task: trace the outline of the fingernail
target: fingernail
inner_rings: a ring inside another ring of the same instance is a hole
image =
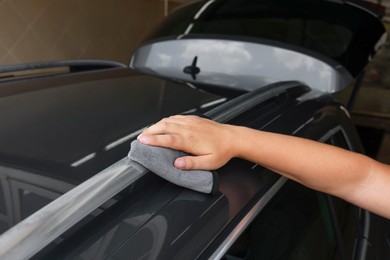
[[[141,134],[136,138],[142,143],[147,144],[149,142],[149,138],[148,137]]]
[[[185,167],[185,160],[180,158],[179,158],[175,160],[174,166],[177,168],[181,169]]]

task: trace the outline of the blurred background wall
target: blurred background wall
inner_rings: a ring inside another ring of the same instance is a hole
[[[362,85],[356,100],[351,110],[352,118],[355,124],[360,127],[361,139],[365,142],[366,150],[369,150],[370,155],[380,161],[390,164],[390,49],[389,38],[386,44],[374,59],[371,64],[367,65],[365,76],[363,79]],[[387,28],[388,34],[390,30],[390,22],[384,22]]]
[[[0,0],[0,65],[23,63],[46,60],[71,59],[108,59],[127,63],[131,52],[140,42],[163,18],[164,14],[179,5],[180,1],[144,0]]]

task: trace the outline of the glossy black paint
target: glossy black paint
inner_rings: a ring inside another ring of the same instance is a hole
[[[64,235],[67,239],[54,248],[50,253],[37,255],[38,259],[42,258],[49,259],[57,257],[76,258],[84,255],[90,258],[98,259],[107,258],[115,258],[124,259],[128,258],[137,259],[144,257],[172,259],[181,259],[185,256],[191,256],[195,255],[207,245],[207,241],[217,234],[226,222],[228,218],[228,204],[224,195],[220,193],[215,196],[210,196],[178,187],[167,182],[153,174],[149,174],[120,194],[117,203],[95,217],[87,219],[87,223],[76,229],[68,232]],[[105,247],[99,250],[91,252],[91,249],[102,243],[106,239]]]
[[[89,161],[91,169],[84,166],[77,169],[77,176],[81,179],[87,179],[92,172],[108,165],[103,163],[111,151],[104,148],[109,144],[169,114],[185,112],[190,109],[199,107],[203,104],[212,101],[217,97],[169,82],[150,77],[132,74],[121,70],[100,74],[98,79],[91,75],[89,80],[81,82],[76,79],[72,82],[62,84],[60,79],[50,81],[44,80],[0,88],[0,119],[3,123],[0,132],[0,153],[6,158],[18,157],[18,165],[23,165],[23,159],[39,162],[35,165],[39,168],[39,163],[58,165],[58,167],[68,170],[72,163],[89,154],[96,153],[96,158]],[[38,88],[43,85],[50,85],[44,89]],[[176,95],[181,96],[176,101]],[[114,77],[117,74],[125,74]],[[112,158],[108,164],[112,163]]]
[[[47,122],[46,128],[58,131],[58,137],[70,139],[56,142],[51,133],[38,134],[36,140],[27,140],[23,135],[24,129],[31,128],[35,134],[45,130],[45,126],[29,124],[28,116],[19,111],[7,127],[26,124],[20,130],[19,137],[28,141],[23,147],[23,141],[17,142],[21,150],[11,147],[15,153],[0,158],[4,167],[0,168],[3,177],[22,180],[42,176],[46,178],[32,189],[9,186],[21,194],[33,194],[36,188],[54,189],[53,179],[57,179],[59,186],[67,184],[62,193],[105,166],[125,156],[128,149],[126,142],[105,152],[102,147],[131,131],[136,130],[164,116],[185,111],[221,97],[195,90],[179,84],[139,75],[127,70],[114,70],[96,74],[86,74],[73,77],[38,79],[34,81],[20,82],[0,88],[0,104],[7,108],[1,116],[12,110],[13,106],[5,106],[8,98],[25,98],[26,103],[18,103],[22,107],[31,109],[25,113],[43,116],[40,122]],[[34,259],[73,258],[102,259],[108,258],[129,259],[140,259],[150,257],[156,259],[182,259],[207,258],[215,251],[260,198],[264,195],[280,176],[252,163],[239,159],[234,159],[218,171],[220,178],[219,192],[214,196],[202,194],[173,185],[150,173],[145,176],[100,207],[36,255]],[[295,135],[318,140],[335,127],[341,126],[348,135],[353,150],[361,152],[361,147],[356,133],[348,117],[337,102],[329,95],[313,91],[304,86],[298,86],[274,96],[234,118],[229,123],[275,132]],[[70,158],[81,151],[87,153],[89,149],[101,149],[96,157],[77,167],[69,167]],[[42,196],[23,201],[22,206],[28,201],[32,204],[27,211],[32,212],[52,199]],[[57,151],[43,160],[45,154],[33,151],[31,145],[46,145]],[[77,118],[85,112],[92,115],[79,120],[58,123],[63,127],[56,128],[56,112],[61,112],[60,122],[64,118]],[[382,240],[377,240],[374,235],[369,241],[371,245],[369,255],[374,254],[377,248],[386,248]],[[57,93],[59,103],[46,102],[42,96]],[[82,133],[92,133],[97,129],[105,133],[94,133],[98,136],[86,142]],[[72,95],[65,95],[66,89],[74,93],[82,93],[74,105],[70,100]],[[385,221],[373,217],[377,229],[385,227]],[[2,213],[7,214],[9,202],[3,200]],[[66,146],[69,141],[74,149],[61,150],[62,145]],[[14,169],[25,170],[11,177]],[[138,100],[139,96],[148,101],[146,105]],[[7,139],[3,138],[4,145],[12,146]],[[1,129],[3,135],[11,133]],[[364,242],[360,238],[357,248]],[[44,103],[49,109],[41,109]],[[107,122],[111,123],[111,128],[106,126]],[[367,223],[362,223],[363,230]],[[77,143],[71,140],[76,137]]]
[[[211,108],[201,107],[221,97],[176,83],[138,74],[128,69],[121,68],[102,71],[16,81],[0,84],[0,176],[2,183],[0,194],[0,207],[3,216],[0,227],[2,232],[68,190],[126,156],[129,149],[129,144],[137,135],[137,131],[166,116],[185,112],[190,110],[201,112]]]
[[[244,160],[234,159],[225,166],[218,170],[220,177],[220,184],[219,193],[214,196],[201,194],[172,185],[162,180],[151,173],[143,178],[116,197],[113,204],[107,208],[103,207],[96,217],[88,217],[83,224],[64,234],[64,242],[51,245],[36,257],[49,259],[55,256],[67,258],[85,257],[97,259],[110,258],[125,258],[140,259],[147,257],[158,259],[184,259],[205,258],[209,256],[253,206],[278,179],[278,175]],[[327,133],[332,128],[345,122],[348,130],[347,118],[344,112],[339,109],[339,105],[329,96],[324,95],[314,98],[319,93],[308,93],[297,88],[270,99],[234,119],[230,123],[249,126],[258,129],[290,134],[310,120],[308,125],[300,130],[297,134],[314,139],[318,139]],[[102,243],[106,246],[98,250],[92,250]],[[315,120],[310,121],[314,116]]]

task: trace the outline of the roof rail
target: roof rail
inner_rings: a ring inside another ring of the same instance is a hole
[[[4,233],[0,237],[0,259],[24,259],[29,258],[38,252],[43,248],[102,204],[107,201],[126,187],[134,182],[150,171],[126,157],[66,193],[22,221]],[[216,122],[226,122],[232,119],[241,113],[246,111],[274,96],[285,92],[290,89],[305,86],[298,82],[279,82],[267,86],[244,94],[213,109],[205,114]],[[310,89],[305,87],[303,90]]]
[[[292,88],[300,87],[304,87],[307,91],[311,89],[299,81],[285,81],[281,82],[273,83],[261,88],[247,93],[237,97],[228,102],[224,103],[217,107],[205,113],[205,115],[217,122],[225,122],[235,117],[253,107],[269,99],[274,96],[281,94]]]
[[[22,77],[31,77],[39,75],[48,75],[56,73],[71,73],[87,71],[104,69],[113,68],[124,68],[127,66],[119,62],[103,60],[62,60],[58,61],[51,61],[32,63],[10,65],[0,66],[0,79],[10,79]]]
[[[103,60],[63,60],[59,61],[52,61],[32,63],[20,64],[0,66],[0,73],[9,72],[21,71],[41,69],[61,67],[69,67],[71,71],[85,71],[90,70],[111,68],[120,67],[126,67],[126,65],[119,62]]]

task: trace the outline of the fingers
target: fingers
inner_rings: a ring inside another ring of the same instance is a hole
[[[161,120],[155,124],[147,128],[144,132],[146,134],[164,134],[168,133],[175,134],[180,131],[184,129],[196,126],[198,126],[201,124],[205,125],[204,124],[208,122],[212,122],[213,121],[207,119],[198,117],[199,116],[187,115],[175,115]]]
[[[214,170],[220,167],[220,165],[212,164],[213,160],[211,160],[209,155],[205,155],[201,156],[188,156],[177,158],[174,163],[174,166],[179,169],[184,170]]]
[[[183,144],[182,137],[178,135],[169,134],[149,135],[143,133],[136,138],[142,143],[148,145],[165,147],[178,150],[183,150]]]
[[[178,131],[180,127],[180,124],[174,121],[170,120],[168,119],[170,118],[165,118],[154,124],[152,125],[143,131],[143,134],[148,135],[168,134],[177,134]]]
[[[185,150],[187,143],[184,142],[185,139],[191,139],[192,135],[199,131],[193,131],[200,126],[198,121],[199,117],[195,116],[185,116],[180,115],[176,116],[172,116],[161,120],[157,123],[151,126],[144,130],[142,134],[138,136],[138,140],[142,143],[149,145],[166,147],[174,149]]]
[[[160,146],[172,148],[176,148],[175,144],[180,137],[177,134],[180,128],[178,124],[169,122],[167,118],[166,118],[153,125],[144,130],[137,138],[140,142],[144,144],[156,146]]]

